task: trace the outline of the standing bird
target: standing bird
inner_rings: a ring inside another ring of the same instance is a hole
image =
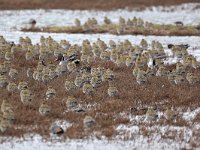
[[[31,91],[27,89],[23,89],[25,90],[21,90],[20,95],[21,100],[24,105],[27,106],[31,106],[32,104],[32,100],[33,100]]]
[[[157,113],[156,112],[153,108],[149,107],[146,113],[146,119],[150,121],[155,121],[158,117]]]
[[[31,28],[35,28],[36,23],[37,23],[35,19],[31,19],[30,18],[29,23],[31,26]]]
[[[19,82],[18,84],[18,88],[21,92],[21,90],[28,89],[28,83],[26,82]]]
[[[79,74],[78,74],[75,79],[74,82],[75,85],[80,88],[83,86],[84,82],[81,75]]]
[[[42,116],[46,116],[50,114],[51,110],[51,108],[47,103],[45,100],[40,106],[39,108],[39,112]]]
[[[18,74],[18,70],[11,68],[10,67],[9,76],[13,79],[15,79],[16,78]]]
[[[167,108],[167,109],[164,113],[164,118],[165,116],[166,120],[170,120],[170,121],[175,119],[176,115],[173,109],[171,109]]]
[[[64,61],[64,58],[62,54],[58,54],[56,59],[54,60],[57,61]]]
[[[189,84],[193,85],[199,83],[200,82],[200,78],[196,75],[193,73],[187,73],[186,78],[188,80]]]
[[[173,23],[178,27],[183,27],[184,26],[183,22],[179,21],[177,21]]]
[[[6,88],[7,88],[8,91],[13,93],[17,92],[18,89],[16,84],[13,82],[9,82]]]
[[[13,124],[15,121],[15,115],[13,111],[12,110],[8,110],[4,112],[3,113],[3,119],[5,119],[11,124]]]
[[[76,86],[74,82],[73,81],[69,81],[67,78],[65,81],[64,87],[65,86],[66,91],[71,91],[71,92],[76,90]]]
[[[139,70],[137,74],[136,81],[137,79],[137,83],[141,85],[142,84],[146,83],[147,81],[146,72],[142,70]]]
[[[8,81],[5,75],[0,75],[0,86],[1,88],[5,88],[8,84]]]
[[[56,90],[54,89],[50,86],[49,86],[46,92],[46,98],[47,100],[52,99],[56,97]]]
[[[81,23],[79,19],[76,18],[74,22],[76,27],[81,27]]]
[[[2,120],[1,118],[0,125],[0,131],[4,133],[6,131],[11,128],[11,125],[9,121],[3,118]]]
[[[104,19],[104,24],[106,24],[107,25],[112,23],[110,19],[109,18],[105,16]]]
[[[88,94],[89,95],[93,93],[94,89],[92,85],[88,83],[84,83],[83,88],[83,92],[84,94]]]
[[[84,120],[83,121],[84,127],[86,128],[90,128],[94,125],[95,121],[91,116],[85,116]]]
[[[1,105],[1,110],[3,113],[7,111],[13,111],[13,109],[12,105],[8,102],[9,101],[4,99]]]
[[[119,93],[118,89],[114,86],[112,82],[109,82],[109,87],[107,91],[107,92],[110,97],[114,97],[119,95]]]
[[[72,96],[68,96],[66,103],[68,109],[70,109],[75,108],[78,104],[77,99],[76,98]]]

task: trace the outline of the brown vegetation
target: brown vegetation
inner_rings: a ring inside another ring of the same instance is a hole
[[[104,0],[55,0],[9,0],[11,1],[5,0],[0,0],[0,9],[6,10],[9,9],[37,9],[41,8],[48,9],[78,9],[85,10],[92,9],[107,10],[123,8],[128,8],[132,9],[133,8],[142,9],[148,6],[165,6],[174,5],[191,2],[199,2],[199,0],[150,0],[108,0],[110,1]]]
[[[154,25],[156,26],[151,29],[149,29],[142,27],[126,27],[122,33],[119,34],[121,35],[146,35],[165,36],[200,36],[200,30],[197,29],[196,26],[191,26],[177,27],[174,25]],[[21,31],[28,32],[39,32],[58,33],[78,33],[91,34],[104,33],[108,33],[116,35],[119,35],[116,29],[117,27],[116,23],[111,25],[98,25],[94,28],[87,31],[86,31],[81,27],[72,26],[60,27],[46,27],[40,28],[36,27],[32,28],[22,28]]]
[[[70,74],[66,73],[48,84],[52,86],[57,90],[57,97],[50,102],[53,109],[53,111],[51,115],[47,117],[41,116],[38,110],[39,106],[44,98],[47,87],[44,83],[37,82],[32,79],[27,78],[24,71],[29,67],[36,67],[36,61],[31,61],[27,63],[23,53],[16,52],[15,59],[13,63],[20,72],[16,82],[23,81],[28,81],[30,89],[34,92],[34,105],[31,107],[25,107],[20,100],[19,94],[10,94],[6,89],[0,89],[0,105],[3,99],[8,99],[15,108],[16,118],[15,127],[9,131],[0,136],[10,136],[23,137],[24,133],[37,133],[44,137],[49,137],[50,133],[50,127],[53,122],[58,119],[70,121],[73,125],[69,128],[68,128],[64,134],[65,137],[74,138],[82,138],[90,134],[90,132],[84,130],[83,124],[82,122],[85,115],[90,115],[94,117],[96,121],[95,126],[89,131],[98,131],[99,135],[104,135],[108,137],[113,137],[116,133],[113,127],[120,124],[128,124],[130,119],[123,118],[118,116],[119,113],[136,114],[139,112],[144,115],[148,106],[156,106],[157,110],[164,111],[169,106],[173,105],[175,109],[180,108],[184,111],[189,107],[194,109],[200,106],[200,92],[199,94],[200,84],[192,86],[186,83],[185,85],[179,86],[171,85],[167,79],[163,77],[152,77],[145,85],[138,85],[132,74],[132,69],[125,66],[118,67],[111,62],[103,62],[98,60],[92,65],[97,67],[99,65],[113,70],[116,73],[115,84],[119,91],[119,97],[115,98],[111,98],[107,96],[108,83],[104,82],[99,88],[98,87],[92,96],[83,94],[81,89],[73,93],[79,100],[79,102],[86,110],[86,112],[78,112],[66,111],[67,108],[63,98],[73,94],[65,91],[64,84],[66,78],[74,79],[75,72]],[[176,123],[178,126],[188,125],[186,122],[179,118]],[[200,122],[199,117],[197,117],[194,122]],[[200,70],[198,69],[194,71],[198,74],[200,74]],[[92,105],[90,109],[87,109],[88,104]],[[131,108],[136,108],[133,113]],[[162,124],[162,120],[157,123],[158,124]],[[171,66],[172,69],[175,66]]]

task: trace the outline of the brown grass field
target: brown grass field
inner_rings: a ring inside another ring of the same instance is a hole
[[[0,0],[0,9],[4,10],[11,9],[37,9],[41,8],[46,9],[75,9],[88,10],[92,9],[107,10],[123,8],[128,8],[132,9],[133,8],[142,9],[148,6],[165,6],[174,5],[191,2],[199,2],[199,0],[150,0],[101,0]]]
[[[14,127],[6,132],[1,134],[1,136],[23,137],[25,133],[37,133],[47,139],[50,135],[50,126],[56,119],[62,119],[70,121],[73,125],[65,131],[64,136],[73,139],[86,137],[91,133],[85,131],[83,125],[83,119],[86,114],[94,117],[96,121],[95,126],[89,131],[96,131],[101,134],[96,135],[100,139],[102,134],[109,138],[113,137],[117,134],[115,130],[115,126],[121,124],[128,124],[130,121],[126,118],[117,115],[121,113],[136,115],[145,115],[148,106],[155,106],[156,110],[163,111],[168,107],[174,106],[175,110],[179,113],[185,112],[189,107],[192,111],[200,106],[200,84],[196,85],[190,85],[186,83],[180,86],[170,84],[168,80],[164,77],[151,77],[145,85],[138,85],[132,74],[132,69],[125,66],[117,67],[113,62],[103,62],[98,59],[96,61],[92,66],[96,67],[100,65],[101,66],[112,69],[116,75],[115,84],[119,91],[119,97],[115,98],[111,98],[107,96],[108,82],[103,82],[95,91],[92,96],[83,94],[82,90],[77,90],[73,93],[66,92],[64,86],[65,79],[69,79],[74,80],[76,73],[66,73],[48,84],[57,90],[56,98],[51,101],[50,103],[53,110],[50,116],[46,117],[40,115],[38,110],[41,103],[44,99],[47,88],[45,84],[26,77],[26,69],[29,67],[36,67],[38,60],[28,61],[25,60],[25,53],[21,52],[18,52],[14,54],[16,59],[12,62],[19,71],[18,77],[15,81],[16,84],[20,81],[28,81],[29,86],[34,95],[34,105],[31,107],[25,107],[20,100],[19,93],[11,94],[5,89],[0,89],[0,105],[3,99],[8,99],[14,107],[14,111],[16,114],[16,121]],[[75,112],[69,111],[65,112],[67,109],[65,101],[62,99],[70,95],[75,95],[75,97],[79,99],[79,103],[86,108],[86,112]],[[189,126],[188,122],[182,119],[181,115],[178,115],[177,122],[171,123],[169,124],[180,126]],[[163,117],[159,121],[154,123],[159,125],[168,124]],[[188,68],[190,71],[200,75],[200,69],[195,70]],[[199,115],[194,119],[193,123],[199,123],[200,119]],[[171,69],[175,67],[174,64],[168,68]],[[145,122],[135,125],[145,125]],[[91,109],[86,107],[91,104]],[[33,126],[37,126],[37,128],[30,128]],[[196,137],[199,137],[198,132]],[[146,132],[144,127],[144,133]]]
[[[142,27],[125,27],[124,31],[122,33],[119,34],[121,35],[146,35],[165,36],[200,36],[200,30],[195,26],[188,26],[178,27],[175,25],[153,25],[155,26],[151,29],[149,29]],[[116,27],[117,29],[117,24],[112,24],[110,25],[96,25],[96,27],[87,31],[86,31],[81,27],[72,26],[56,27],[44,27],[40,28],[36,27],[32,28],[25,28],[27,27],[21,28],[21,31],[28,32],[39,32],[58,33],[74,33],[72,34],[81,33],[88,34],[107,33],[116,35],[120,35],[117,33]]]

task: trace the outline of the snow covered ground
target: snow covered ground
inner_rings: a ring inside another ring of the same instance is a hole
[[[28,22],[31,18],[36,19],[38,26],[63,26],[70,25],[74,24],[74,19],[79,18],[83,24],[89,17],[95,17],[99,23],[103,23],[104,16],[108,16],[113,22],[118,22],[119,16],[123,16],[126,19],[135,17],[140,17],[147,21],[163,24],[173,23],[176,21],[181,21],[185,24],[191,24],[195,25],[200,23],[200,8],[196,9],[195,8],[197,4],[185,4],[175,7],[165,7],[167,8],[159,7],[154,7],[148,8],[143,11],[139,11],[131,10],[133,11],[125,10],[102,11],[82,11],[78,10],[74,11],[70,10],[27,10],[7,11],[0,11],[0,29],[7,30],[11,30],[9,29],[15,30],[20,28],[26,26]]]
[[[176,21],[181,21],[185,24],[191,24],[195,25],[200,23],[200,9],[194,9],[196,5],[194,4],[185,4],[185,5],[169,7],[168,8],[156,7],[149,8],[143,11],[138,11],[118,10],[105,12],[99,11],[82,11],[60,10],[34,10],[12,11],[0,11],[0,35],[2,35],[9,41],[18,42],[20,36],[29,36],[32,40],[34,44],[38,42],[41,35],[46,37],[50,35],[57,41],[65,39],[72,43],[82,44],[81,43],[84,39],[88,39],[93,42],[100,38],[106,42],[107,42],[111,39],[115,41],[123,41],[126,39],[137,45],[143,38],[150,43],[153,40],[157,40],[163,44],[165,48],[167,44],[171,43],[176,44],[190,44],[189,52],[195,56],[200,62],[200,38],[195,36],[186,37],[188,36],[181,37],[153,36],[136,36],[128,35],[120,36],[105,34],[67,34],[45,33],[26,33],[18,31],[21,27],[26,26],[29,19],[33,18],[37,20],[39,26],[52,26],[57,25],[61,26],[66,25],[72,25],[75,18],[80,18],[82,22],[86,21],[88,17],[95,17],[101,24],[103,21],[103,17],[108,16],[112,21],[117,22],[120,15],[126,18],[139,17],[143,18],[145,20],[157,23],[172,23]],[[189,141],[192,140],[192,134],[193,130],[200,131],[200,124],[192,124],[188,127],[168,126],[152,126],[147,129],[152,132],[157,131],[149,136],[143,136],[140,132],[141,127],[133,125],[126,126],[122,125],[116,127],[117,131],[122,134],[115,138],[117,139],[109,140],[104,139],[100,140],[93,137],[91,139],[75,140],[66,139],[65,143],[57,140],[54,142],[44,142],[41,136],[37,135],[34,135],[33,139],[29,139],[27,135],[27,141],[16,142],[21,140],[17,139],[0,144],[0,149],[3,150],[17,149],[15,150],[27,149],[31,150],[36,149],[49,150],[60,150],[68,149],[72,150],[81,149],[94,150],[92,149],[101,150],[111,150],[147,149],[179,149],[183,148],[190,149],[191,147]],[[191,112],[186,112],[182,114],[184,120],[191,122],[199,112],[199,108]],[[162,139],[162,136],[175,131],[177,134],[177,140],[169,139]],[[138,119],[143,119],[142,116],[130,116],[131,123]],[[57,121],[66,129],[71,125],[69,123],[61,122]],[[122,135],[126,135],[132,140],[123,140],[126,138]],[[176,9],[176,11],[172,10]]]
[[[191,125],[187,127],[186,126],[164,125],[161,126],[157,125],[146,126],[145,128],[148,132],[149,136],[144,136],[142,128],[145,126],[138,126],[134,125],[134,121],[139,122],[144,121],[145,116],[134,116],[130,115],[125,117],[128,117],[132,123],[128,125],[120,125],[116,127],[118,134],[114,139],[108,140],[104,137],[100,140],[91,135],[91,138],[85,139],[77,139],[73,140],[71,139],[67,139],[63,141],[62,137],[57,137],[52,135],[50,141],[44,139],[39,135],[35,134],[31,135],[32,139],[29,135],[24,135],[25,138],[26,136],[26,140],[22,139],[24,138],[18,139],[7,139],[7,142],[0,143],[0,149],[5,150],[19,150],[26,149],[33,150],[37,149],[48,150],[63,150],[67,149],[74,150],[95,150],[93,149],[100,150],[123,150],[142,149],[146,150],[161,149],[165,149],[169,150],[174,149],[174,150],[183,149],[192,149],[191,143],[199,143],[193,137],[193,133],[200,131],[200,123],[193,124],[192,122],[194,118],[199,112],[199,108],[191,112],[192,111],[188,111],[182,114],[183,118],[191,123]],[[54,124],[61,125],[63,128],[65,130],[71,126],[69,122],[61,120],[57,120]],[[164,139],[163,137],[169,137]],[[170,137],[174,137],[172,140]],[[200,147],[196,149],[200,149]]]
[[[13,141],[12,143],[8,142],[1,144],[0,147],[3,150],[13,150],[11,149],[19,150],[26,149],[33,150],[37,149],[48,150],[67,150],[65,149],[74,150],[86,150],[84,149],[91,150],[122,150],[143,149],[166,149],[170,150],[172,149],[177,150],[183,148],[189,148],[188,144],[187,143],[183,143],[182,145],[176,142],[173,142],[173,140],[170,140],[163,142],[160,141],[160,136],[159,136],[155,134],[154,136],[148,138],[141,135],[139,136],[135,136],[135,139],[126,141],[120,140],[100,140],[96,139],[80,140],[67,140],[64,142],[42,142],[42,138],[36,134],[32,140],[24,141],[20,143],[21,142],[15,142]],[[149,142],[150,139],[153,139],[153,142]]]

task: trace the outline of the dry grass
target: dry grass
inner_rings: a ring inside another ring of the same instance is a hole
[[[200,85],[192,86],[187,84],[180,86],[171,85],[166,78],[160,77],[154,77],[150,79],[146,85],[138,85],[132,74],[132,69],[125,66],[121,67],[118,67],[111,62],[103,62],[98,60],[92,65],[96,66],[100,65],[113,70],[116,75],[115,82],[116,87],[118,88],[120,93],[118,98],[111,98],[107,96],[108,83],[104,82],[100,87],[96,89],[93,96],[86,95],[82,93],[81,89],[73,93],[79,100],[79,103],[83,106],[91,105],[92,107],[88,110],[86,106],[86,112],[75,112],[69,111],[65,112],[67,109],[63,98],[73,94],[72,93],[66,92],[64,88],[65,78],[74,79],[76,73],[67,74],[67,73],[49,83],[52,86],[57,90],[57,97],[50,102],[53,109],[53,111],[51,115],[47,117],[40,116],[38,109],[42,101],[45,97],[45,93],[47,88],[45,84],[27,78],[24,71],[29,67],[35,67],[37,61],[31,61],[27,63],[24,56],[24,53],[16,53],[13,63],[18,70],[20,71],[19,76],[15,82],[24,81],[28,81],[30,89],[34,92],[34,105],[31,107],[25,107],[20,100],[19,94],[10,94],[4,89],[0,89],[0,102],[1,104],[3,99],[9,99],[10,103],[14,106],[16,117],[15,127],[25,126],[23,128],[13,129],[1,135],[2,136],[22,137],[26,133],[37,133],[41,135],[45,138],[48,138],[50,134],[50,127],[53,122],[58,119],[70,121],[73,125],[64,132],[64,137],[75,138],[82,138],[89,135],[92,132],[85,131],[82,122],[85,115],[90,115],[94,117],[96,121],[95,126],[89,131],[97,131],[100,135],[104,135],[111,138],[116,134],[114,126],[121,124],[129,124],[129,119],[115,116],[119,113],[138,114],[144,115],[148,106],[156,106],[158,110],[164,111],[167,106],[173,105],[175,108],[181,108],[186,110],[188,107],[197,108],[200,104],[199,97],[200,99],[200,92],[199,94]],[[181,126],[188,125],[186,122],[179,118],[177,121],[176,125]],[[195,122],[199,122],[200,121],[199,117],[196,117]],[[194,71],[198,74],[200,74],[200,69]],[[133,113],[131,108],[137,108]],[[32,126],[37,126],[37,128],[29,128]],[[162,120],[157,123],[162,125]]]
[[[200,34],[200,30],[197,29],[196,26],[190,26],[178,27],[175,25],[162,25],[154,24],[153,28],[152,29],[148,29],[143,27],[126,27],[124,31],[120,34],[125,35],[147,35],[166,36],[199,36]],[[59,33],[88,33],[92,34],[99,33],[108,33],[118,35],[117,30],[116,31],[117,24],[112,24],[110,25],[99,25],[95,26],[95,28],[88,30],[90,31],[86,31],[81,27],[71,26],[59,27],[55,27],[31,28],[22,28],[21,30],[25,32],[40,32]]]
[[[199,0],[167,0],[169,1],[163,0],[122,0],[124,1],[118,0],[108,0],[110,1],[102,0],[81,0],[83,1],[77,0],[14,0],[10,1],[6,0],[0,0],[0,9],[6,10],[7,9],[36,9],[40,8],[49,9],[78,9],[85,10],[92,9],[107,10],[123,8],[127,7],[131,9],[133,8],[142,9],[148,6],[165,6],[174,5],[191,2],[199,2]]]

